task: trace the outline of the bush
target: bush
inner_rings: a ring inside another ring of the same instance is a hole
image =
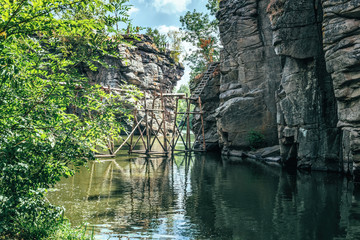
[[[108,66],[100,60],[105,56],[119,57],[118,44],[122,37],[112,28],[116,23],[127,21],[125,16],[115,16],[114,12],[125,13],[128,8],[125,4],[128,0],[115,0],[111,1],[99,0],[94,1],[82,0],[45,0],[25,1],[9,1],[5,4],[0,4],[0,12],[4,13],[0,22],[0,195],[0,235],[5,239],[48,239],[63,223],[61,209],[51,205],[45,198],[45,190],[58,182],[60,178],[73,175],[77,167],[86,164],[87,160],[94,158],[95,147],[100,145],[105,137],[118,134],[122,127],[116,119],[117,114],[123,113],[124,117],[128,117],[123,104],[127,98],[105,92],[99,85],[92,86],[84,73],[89,70],[95,71],[98,65]],[[128,97],[132,96],[130,89],[123,89],[130,93]]]
[[[14,237],[18,239],[42,239],[46,237],[50,234],[55,231],[55,229],[60,222],[61,216],[61,209],[53,206],[50,203],[46,202],[40,193],[36,193],[23,196],[19,199],[12,197],[8,198],[2,197],[0,201],[0,232],[4,233],[9,237]]]
[[[258,131],[254,130],[251,130],[248,134],[247,140],[248,140],[249,147],[253,150],[263,147],[265,143],[264,135]]]
[[[55,232],[48,238],[46,239],[51,240],[65,240],[63,239],[72,240],[90,240],[94,239],[94,229],[91,230],[91,234],[90,237],[87,233],[87,226],[85,225],[81,226],[77,228],[73,228],[68,221],[63,221],[63,223],[59,225]]]
[[[69,221],[63,217],[63,209],[52,205],[44,198],[42,193],[39,192],[22,198],[17,203],[16,199],[5,199],[4,197],[0,199],[0,230],[4,235],[0,236],[0,240],[11,239],[45,239],[60,240],[67,239],[71,240],[73,239],[79,240],[93,239],[87,235],[87,230],[86,226],[81,226],[78,228],[72,228]]]

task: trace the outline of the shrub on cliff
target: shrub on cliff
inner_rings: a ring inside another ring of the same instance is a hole
[[[182,33],[179,31],[170,31],[166,34],[161,34],[158,29],[153,29],[149,27],[147,28],[146,29],[146,35],[150,36],[156,46],[160,51],[165,52],[166,50],[170,50],[170,57],[174,59],[175,63],[179,63],[180,61],[180,55],[182,51],[181,45],[182,41]]]
[[[258,131],[257,131],[253,129],[248,134],[247,138],[250,149],[253,150],[263,147],[265,143],[265,138],[263,134]]]
[[[146,30],[146,35],[150,36],[152,39],[157,48],[161,51],[165,51],[166,48],[168,44],[166,35],[165,34],[161,34],[158,29],[153,29],[149,27]]]
[[[208,64],[214,61],[219,61],[219,49],[220,51],[219,37],[218,22],[215,16],[219,6],[219,0],[208,0],[206,7],[209,13],[204,13],[193,10],[193,12],[188,11],[185,15],[180,17],[180,21],[182,25],[183,29],[185,33],[183,39],[193,44],[198,49],[191,53],[185,58],[190,64],[191,71],[190,76],[191,79],[200,74],[207,69]]]

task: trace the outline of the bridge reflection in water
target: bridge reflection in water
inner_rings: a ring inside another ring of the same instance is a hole
[[[200,155],[179,155],[169,159],[161,158],[147,158],[120,156],[116,159],[89,163],[89,170],[83,169],[72,178],[64,179],[57,186],[57,191],[49,192],[49,201],[66,207],[66,215],[75,225],[85,221],[95,226],[97,239],[142,238],[187,239],[360,239],[360,219],[359,192],[353,184],[337,174],[325,173],[289,173],[276,168],[261,165],[245,160],[236,159],[236,163],[213,154]]]

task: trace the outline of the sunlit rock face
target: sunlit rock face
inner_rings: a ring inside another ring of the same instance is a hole
[[[184,68],[180,63],[175,63],[174,59],[170,57],[170,51],[159,51],[150,38],[145,35],[140,35],[139,39],[125,38],[128,42],[132,42],[132,45],[126,44],[119,44],[118,50],[122,57],[121,59],[110,57],[110,56],[103,60],[109,65],[109,68],[101,67],[100,66],[96,72],[87,72],[91,80],[104,86],[117,87],[123,83],[128,83],[137,86],[140,90],[152,92],[171,92],[175,86],[178,80],[180,80],[184,72]]]
[[[279,56],[276,56],[272,43],[272,34],[270,26],[270,22],[266,14],[266,7],[269,1],[255,0],[222,0],[220,3],[220,9],[217,15],[219,22],[220,35],[223,46],[221,54],[221,65],[220,69],[221,73],[220,88],[220,105],[218,109],[217,122],[218,131],[220,136],[220,142],[226,150],[247,148],[249,144],[248,140],[250,131],[255,131],[264,135],[264,139],[267,145],[277,145],[275,90],[279,87],[281,68],[281,60]]]
[[[249,146],[248,137],[249,131],[254,130],[263,134],[268,145],[280,143],[281,160],[284,166],[319,170],[344,172],[359,176],[360,170],[360,0],[317,0],[221,0],[218,14],[220,34],[223,47],[221,54],[219,93],[220,104],[216,111],[217,125],[219,141],[224,153],[234,154],[238,149],[245,149]]]
[[[341,138],[342,140],[342,158],[344,171],[353,173],[359,178],[360,172],[360,0],[349,0],[345,1],[335,0],[323,0],[323,45],[325,53],[326,66],[327,70],[331,75],[334,87],[334,91],[337,102],[338,114],[338,126],[342,132]]]
[[[277,92],[278,134],[280,142],[282,159],[285,165],[290,165],[317,170],[341,171],[340,146],[340,136],[337,126],[337,119],[336,104],[331,76],[327,73],[322,44],[322,7],[320,1],[276,0],[270,3],[267,8],[273,32],[273,44],[277,55],[282,56],[283,62],[281,78],[281,86]]]
[[[109,66],[107,68],[98,64],[98,68],[96,72],[90,71],[86,72],[91,81],[106,87],[118,88],[123,83],[135,85],[145,94],[147,101],[147,105],[152,108],[153,100],[153,94],[167,93],[172,92],[177,83],[181,78],[184,73],[184,69],[183,65],[179,63],[175,63],[174,59],[170,55],[170,51],[161,51],[156,47],[151,38],[145,35],[140,35],[137,39],[125,37],[125,40],[133,44],[119,44],[118,50],[123,58],[115,58],[110,56],[102,60]],[[172,125],[174,121],[174,116],[173,112],[175,107],[175,101],[171,98],[164,98],[164,104],[168,111],[166,116],[168,130],[173,130]],[[160,100],[156,100],[153,109],[162,109]],[[138,112],[140,118],[145,112]],[[154,124],[154,130],[158,130],[158,126]],[[141,104],[144,104],[142,99]],[[161,113],[157,112],[158,116]]]

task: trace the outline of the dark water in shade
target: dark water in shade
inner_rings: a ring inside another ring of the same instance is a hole
[[[340,175],[327,173],[289,173],[275,167],[271,167],[239,159],[237,163],[231,163],[216,155],[208,154],[189,157],[177,156],[173,160],[150,158],[152,159],[120,157],[114,160],[89,163],[88,169],[83,169],[73,177],[62,180],[48,197],[50,201],[66,208],[66,215],[74,225],[86,222],[95,227],[96,239],[267,239],[302,240],[311,239],[360,239],[360,195],[353,185]]]

